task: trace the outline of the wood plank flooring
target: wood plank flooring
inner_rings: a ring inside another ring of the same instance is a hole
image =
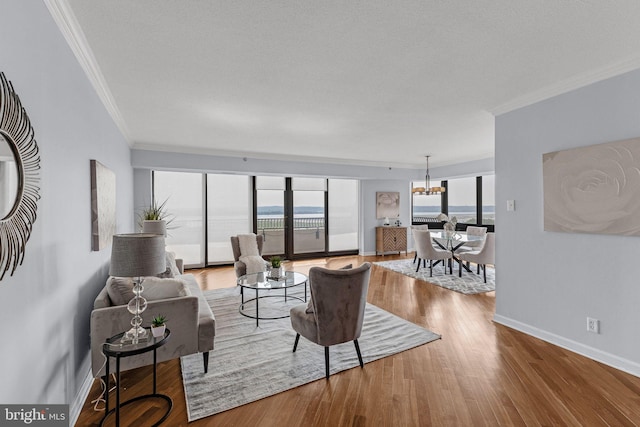
[[[556,425],[579,426],[640,426],[640,379],[524,334],[492,322],[495,305],[495,293],[464,295],[374,266],[372,270],[368,301],[399,316],[442,335],[442,339],[399,354],[366,364],[364,369],[353,369],[241,407],[191,423],[191,427],[212,426],[545,426]],[[161,363],[158,368],[158,391],[173,398],[173,409],[164,426],[184,426],[188,424],[179,360]],[[151,425],[161,411],[162,403],[151,401],[134,405],[122,411],[122,425],[132,426]],[[235,276],[231,266],[191,271],[204,290],[234,286]],[[151,391],[152,381],[150,366],[122,373],[123,399]],[[358,265],[364,261],[375,261],[383,258],[354,256],[300,261],[286,263],[287,268],[306,273],[313,264],[336,268],[348,263]],[[77,426],[97,426],[104,412],[94,411],[91,401],[100,394],[99,382],[95,381],[78,421]],[[216,369],[215,349],[210,358],[210,369]],[[402,256],[384,256],[385,260],[406,257]],[[112,416],[105,425],[114,425]]]

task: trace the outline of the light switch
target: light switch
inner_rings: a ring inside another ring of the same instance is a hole
[[[515,211],[515,200],[507,200],[507,211]]]

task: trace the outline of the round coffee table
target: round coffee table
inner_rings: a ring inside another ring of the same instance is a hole
[[[237,283],[241,288],[241,303],[239,309],[240,314],[247,317],[256,319],[256,326],[259,326],[259,320],[271,320],[289,317],[289,311],[285,314],[276,316],[265,316],[261,317],[259,313],[259,300],[265,298],[284,298],[285,303],[289,297],[306,303],[307,299],[307,289],[308,277],[304,274],[292,271],[286,271],[283,276],[276,278],[272,278],[268,276],[269,272],[254,273],[243,275],[238,278]],[[287,295],[287,289],[304,284],[304,298],[297,296]],[[273,290],[284,289],[284,295],[259,295],[259,291]],[[255,297],[245,301],[244,294],[245,289],[255,290]],[[255,302],[256,307],[254,315],[245,311],[246,304]]]

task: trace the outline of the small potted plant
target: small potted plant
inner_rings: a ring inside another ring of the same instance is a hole
[[[271,268],[271,277],[276,278],[277,278],[281,277],[282,273],[282,259],[278,256],[273,256],[270,258]]]
[[[161,234],[166,235],[166,231],[169,227],[169,224],[174,220],[173,216],[166,211],[166,205],[168,198],[161,203],[159,203],[155,200],[152,201],[150,205],[142,209],[142,210],[138,215],[138,223],[144,233]]]
[[[152,320],[151,330],[154,337],[161,337],[164,335],[166,327],[166,317],[162,315],[156,315]]]

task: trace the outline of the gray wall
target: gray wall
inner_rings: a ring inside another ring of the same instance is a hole
[[[0,280],[0,325],[3,344],[0,353],[0,400],[3,404],[72,403],[76,400],[83,382],[89,372],[89,316],[95,296],[106,280],[110,253],[108,249],[97,252],[91,252],[90,159],[96,159],[115,172],[117,181],[117,230],[124,233],[132,230],[131,216],[133,195],[133,183],[129,148],[110,118],[55,24],[45,4],[40,1],[6,0],[2,2],[2,24],[0,28],[0,68],[12,82],[30,118],[40,150],[41,164],[41,198],[32,235],[27,245],[24,261],[13,276]]]
[[[499,226],[496,253],[496,294],[497,304],[495,320],[640,376],[640,341],[639,337],[640,313],[640,286],[637,275],[640,238],[608,235],[572,234],[543,231],[542,153],[640,136],[640,71],[635,71],[496,117],[496,221]],[[586,316],[600,319],[602,332],[597,335],[586,331]],[[516,199],[516,211],[506,212],[507,199]]]

